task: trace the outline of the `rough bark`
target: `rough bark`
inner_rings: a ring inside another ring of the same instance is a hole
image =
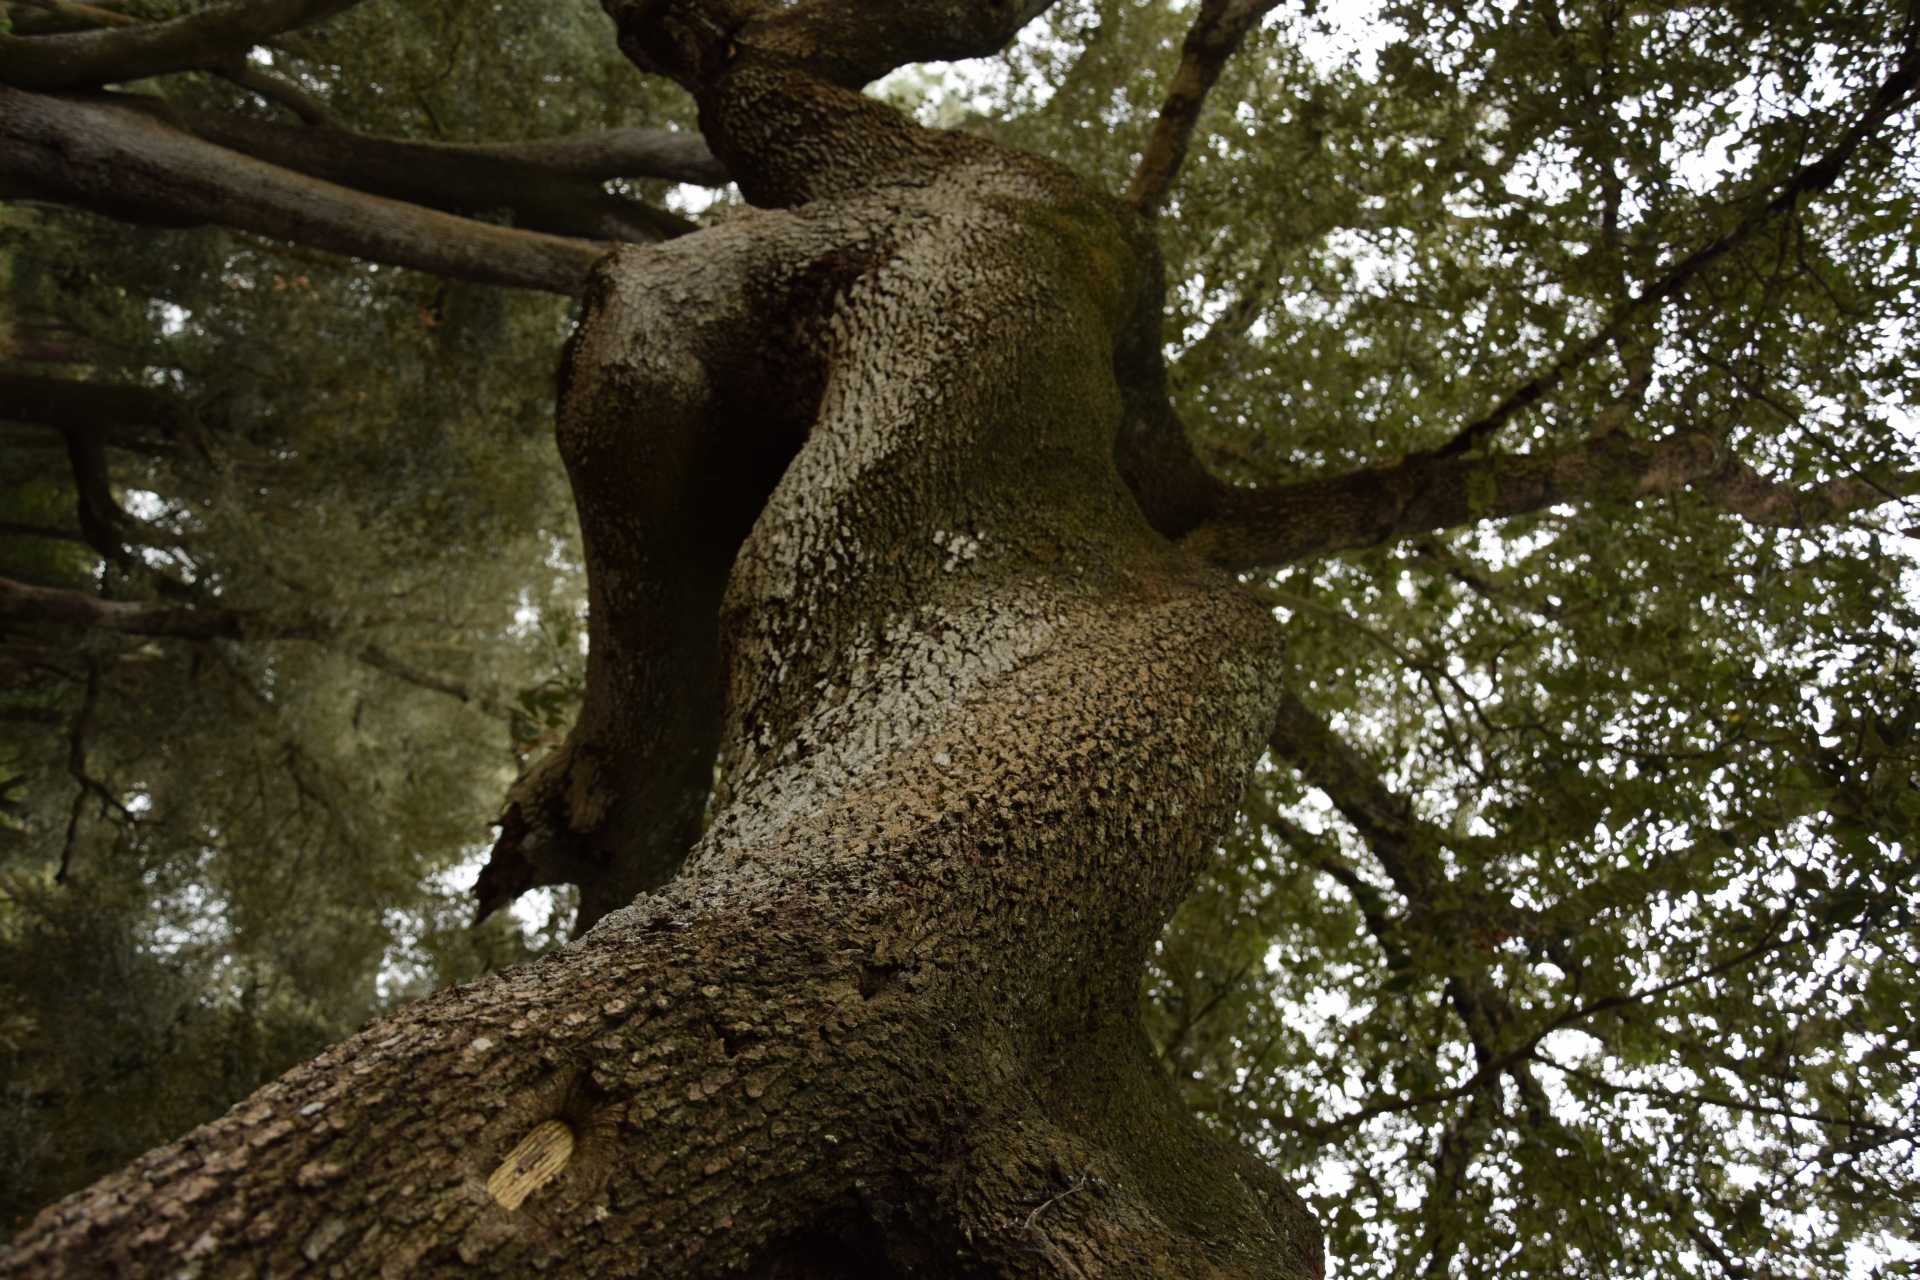
[[[710,143],[761,209],[656,248],[621,251],[598,269],[563,371],[559,433],[587,544],[593,623],[588,706],[560,760],[549,825],[624,863],[679,856],[646,813],[717,757],[715,816],[674,877],[543,962],[427,999],[298,1069],[214,1123],[44,1213],[8,1256],[9,1275],[799,1275],[1296,1277],[1320,1273],[1318,1234],[1298,1201],[1261,1163],[1184,1115],[1143,1042],[1136,1001],[1144,957],[1232,810],[1275,712],[1280,661],[1274,620],[1233,583],[1157,532],[1121,476],[1115,449],[1162,376],[1149,340],[1160,304],[1154,246],[1140,215],[1047,165],[968,138],[927,132],[831,82],[1012,29],[1029,6],[934,5],[922,30],[896,5],[752,7],[711,28],[683,21],[712,11],[674,2],[619,9],[626,47],[694,88]],[[814,57],[857,13],[917,37]]]

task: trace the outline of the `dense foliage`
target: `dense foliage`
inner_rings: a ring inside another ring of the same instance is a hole
[[[1282,7],[1227,65],[1160,227],[1178,309],[1167,324],[1176,395],[1201,456],[1224,477],[1271,484],[1438,453],[1522,457],[1700,435],[1717,463],[1688,487],[1628,483],[1575,501],[1291,565],[1255,582],[1291,626],[1295,697],[1212,876],[1168,931],[1146,995],[1160,1054],[1202,1114],[1257,1141],[1312,1194],[1339,1274],[1864,1275],[1920,1255],[1909,1206],[1920,1196],[1920,726],[1917,376],[1915,24],[1892,4],[1683,6],[1429,1],[1356,14]],[[0,578],[233,616],[220,635],[151,635],[0,618],[0,1155],[8,1220],[201,1119],[408,994],[521,958],[565,932],[498,917],[470,931],[464,891],[500,795],[578,690],[580,581],[564,486],[545,433],[565,300],[368,265],[211,229],[138,228],[28,200],[0,207],[7,305],[0,374],[17,395],[49,375],[123,392],[70,420],[0,404]],[[685,118],[629,67],[593,8],[387,2],[275,43],[271,67],[361,133],[498,141]],[[1177,62],[1186,6],[1082,0],[1056,6],[997,67],[904,73],[881,88],[926,116],[1033,148],[1121,190]],[[191,74],[142,83],[184,106],[272,112],[228,80]],[[14,24],[62,20],[59,6],[18,2]]]

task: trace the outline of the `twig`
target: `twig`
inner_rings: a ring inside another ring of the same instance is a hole
[[[1087,1186],[1092,1179],[1091,1170],[1083,1170],[1067,1188],[1044,1201],[1028,1214],[1022,1225],[1023,1230],[1032,1232],[1036,1230],[1035,1223],[1040,1214],[1059,1201]]]
[[[99,688],[99,663],[89,658],[82,705],[75,717],[70,734],[68,768],[77,785],[70,811],[60,862],[55,874],[55,883],[64,885],[67,881],[78,840],[80,822],[85,801],[90,795],[99,798],[104,808],[108,806],[118,809],[123,816],[131,820],[133,816],[103,783],[92,777],[88,771],[86,742],[93,728]]]

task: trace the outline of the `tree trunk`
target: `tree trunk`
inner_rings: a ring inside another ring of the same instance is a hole
[[[695,789],[718,750],[717,814],[676,876],[540,963],[430,997],[297,1069],[224,1117],[47,1211],[14,1246],[9,1275],[522,1274],[1293,1277],[1320,1273],[1319,1235],[1297,1199],[1256,1160],[1183,1114],[1139,1032],[1138,983],[1148,950],[1232,812],[1277,708],[1277,628],[1263,609],[1150,526],[1114,459],[1140,387],[1157,388],[1158,261],[1138,216],[1048,165],[962,137],[929,133],[810,74],[790,47],[763,61],[747,50],[641,46],[635,59],[673,64],[698,93],[710,142],[762,208],[657,248],[622,251],[599,267],[563,373],[559,441],[574,480],[589,559],[594,629],[588,705],[548,794],[557,823],[593,857],[657,856],[646,814]]]

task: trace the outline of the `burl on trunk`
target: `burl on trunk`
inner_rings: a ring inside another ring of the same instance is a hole
[[[588,705],[566,747],[523,800],[524,842],[627,868],[617,897],[652,889],[540,963],[429,998],[289,1074],[219,1120],[44,1214],[11,1259],[18,1274],[487,1274],[1293,1277],[1319,1274],[1319,1236],[1297,1199],[1255,1159],[1183,1115],[1144,1046],[1136,1007],[1144,956],[1232,811],[1275,712],[1277,628],[1232,582],[1172,546],[1141,482],[1161,420],[1158,255],[1139,215],[1053,166],[970,137],[924,130],[848,88],[903,57],[984,51],[1025,20],[1013,5],[872,5],[856,40],[830,5],[725,8],[651,3],[616,11],[630,54],[695,91],[708,137],[758,208],[659,248],[623,251],[603,263],[563,370],[559,430],[589,553],[593,641]],[[718,756],[713,817],[678,869]]]

